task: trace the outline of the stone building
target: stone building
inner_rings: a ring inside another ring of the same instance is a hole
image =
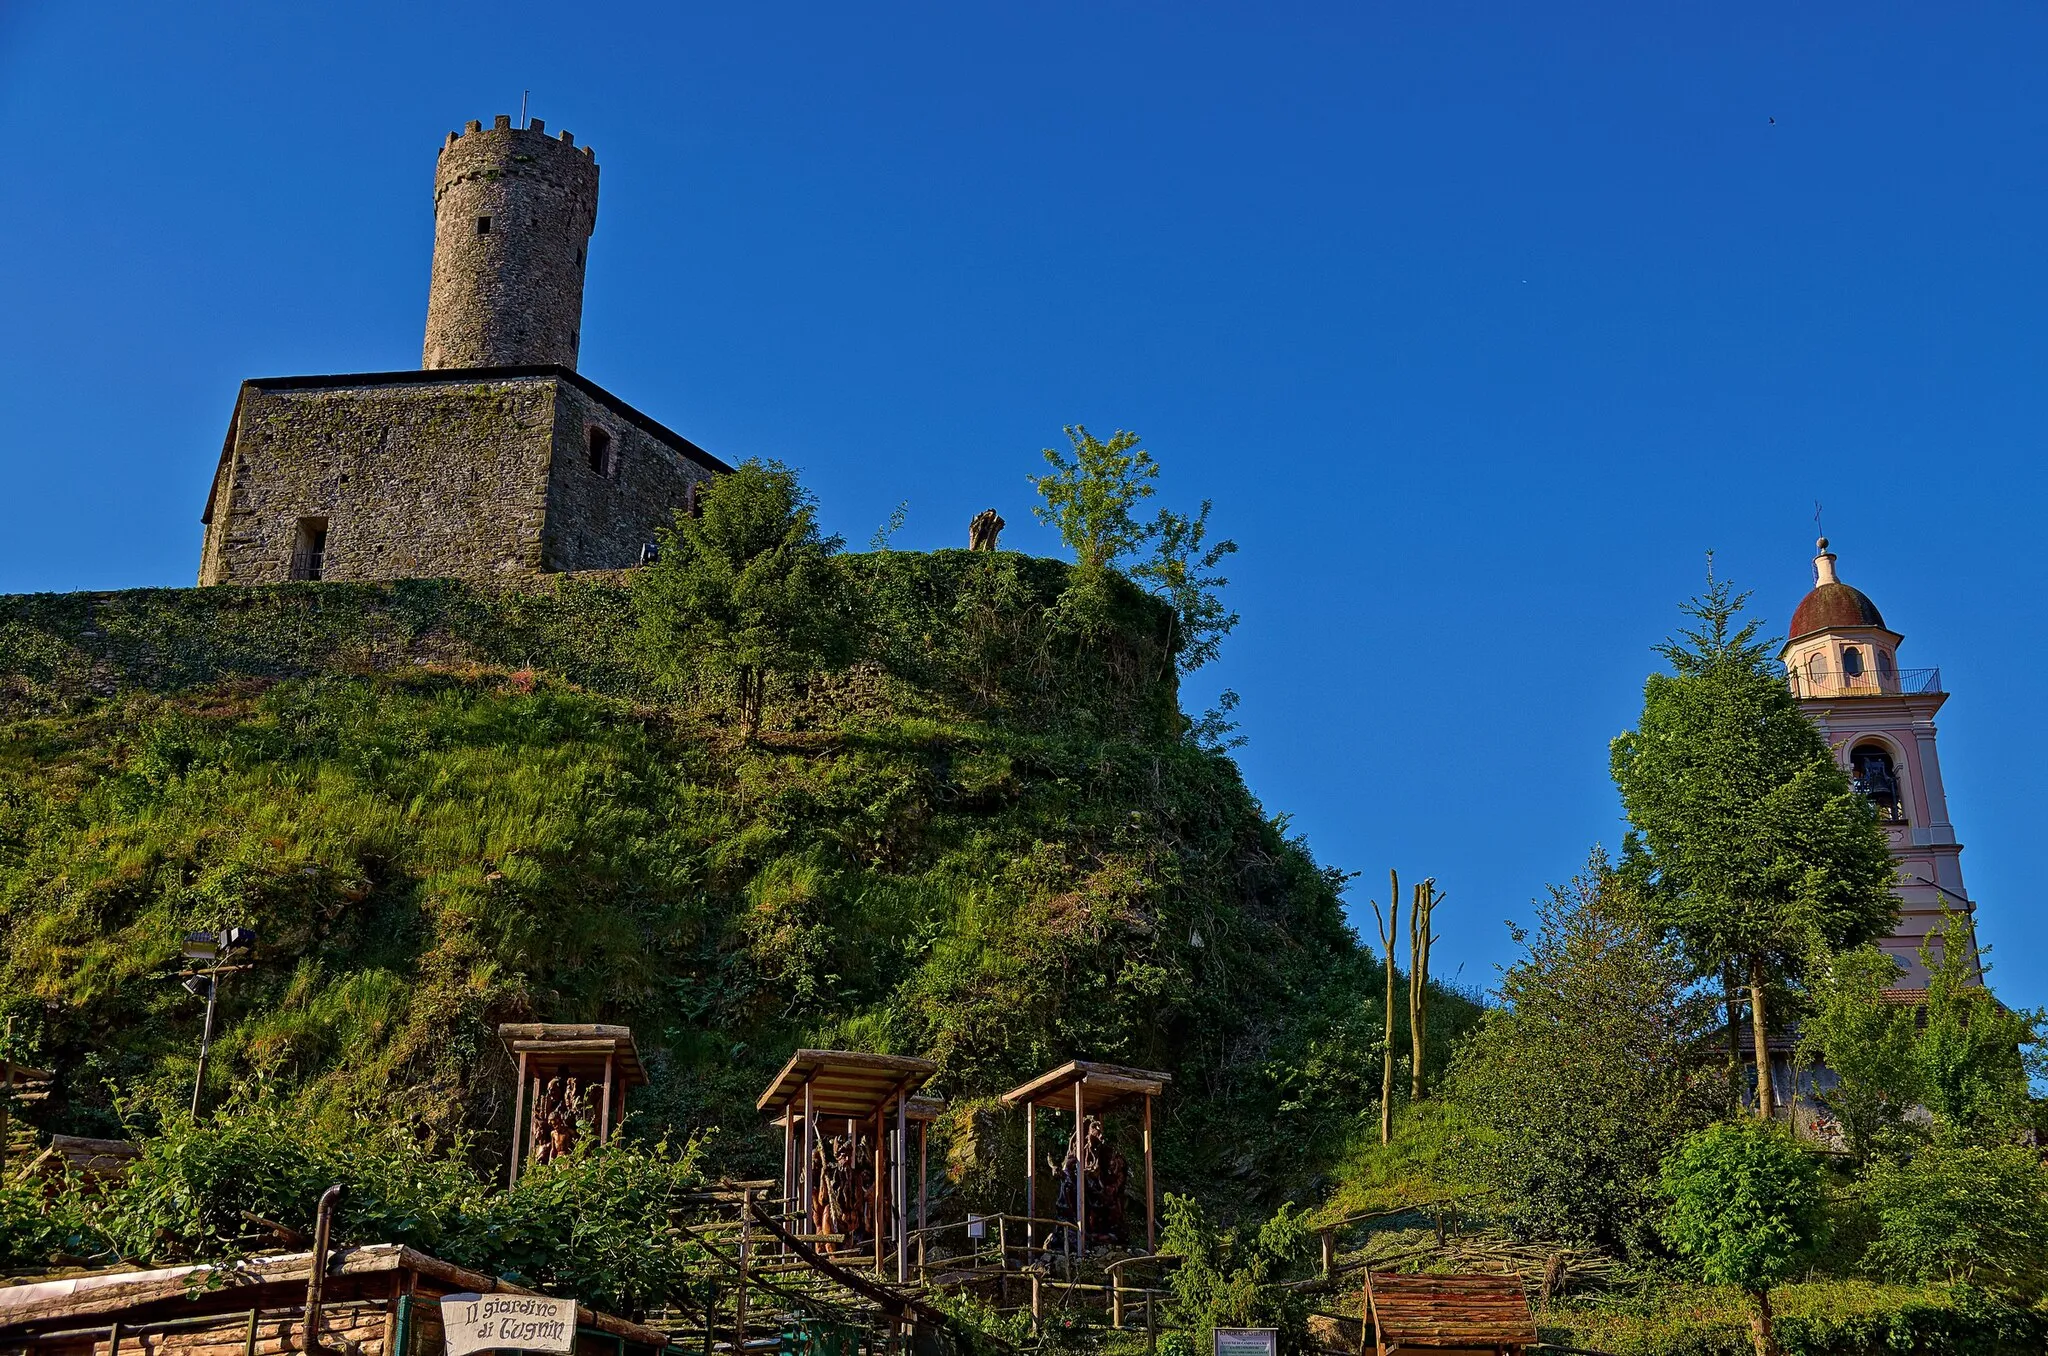
[[[588,241],[596,220],[598,169],[592,152],[567,133],[551,139],[538,119],[518,129],[502,114],[488,130],[474,120],[444,141],[435,176],[436,232],[421,371],[256,379],[243,383],[205,510],[200,585],[436,577],[486,578],[631,566],[723,462],[576,372]]]

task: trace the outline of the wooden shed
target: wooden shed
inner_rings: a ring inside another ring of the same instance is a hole
[[[188,1265],[148,1270],[91,1271],[0,1286],[0,1350],[42,1356],[283,1356],[304,1351],[311,1252],[262,1255],[235,1265]],[[321,1350],[358,1356],[438,1356],[444,1344],[438,1299],[455,1293],[535,1293],[396,1244],[351,1248],[331,1254],[320,1303],[318,1330]],[[666,1333],[580,1306],[574,1356],[659,1356],[669,1346]]]
[[[1444,1356],[1518,1356],[1538,1340],[1532,1310],[1521,1279],[1516,1276],[1375,1273],[1367,1271],[1364,1306],[1365,1335],[1380,1356],[1398,1351],[1426,1351]]]

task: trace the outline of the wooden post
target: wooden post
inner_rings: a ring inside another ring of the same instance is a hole
[[[1144,1099],[1143,1146],[1145,1163],[1146,1191],[1147,1250],[1148,1254],[1156,1252],[1156,1236],[1152,1112],[1153,1096],[1148,1092]],[[1148,1323],[1149,1319],[1149,1303],[1148,1299]]]
[[[807,1078],[804,1086],[803,1109],[803,1145],[800,1171],[802,1219],[796,1233],[806,1236],[812,1232],[813,1206],[812,1175],[813,1160],[816,1150],[816,1132],[811,1084]]]
[[[928,1122],[919,1122],[920,1168],[918,1198],[918,1265],[922,1282],[926,1261],[926,1230],[928,1226],[928,1145],[927,1140]]]
[[[908,1281],[909,1229],[907,1154],[907,1094],[899,1090],[896,1107],[896,1127],[894,1149],[894,1175],[893,1194],[895,1210],[897,1265],[897,1281],[903,1283]]]
[[[1036,1215],[1035,1202],[1036,1161],[1035,1144],[1035,1103],[1026,1102],[1026,1143],[1027,1171],[1026,1184],[1027,1190],[1025,1236],[1025,1262],[1029,1265],[1031,1244],[1035,1228]]]
[[[875,1112],[873,1130],[873,1182],[871,1200],[871,1218],[874,1248],[874,1265],[877,1275],[884,1274],[884,1222],[886,1217],[885,1178],[886,1147],[885,1142],[885,1106],[878,1106]]]
[[[15,1065],[11,1059],[5,1059],[5,1082],[4,1093],[0,1093],[0,1169],[4,1169],[9,1147],[8,1142],[11,1135],[10,1115],[15,1073]]]
[[[1334,1262],[1334,1230],[1324,1229],[1320,1233],[1321,1274],[1327,1278],[1332,1274]]]
[[[1084,1079],[1077,1078],[1074,1087],[1075,1134],[1073,1153],[1076,1171],[1076,1209],[1075,1257],[1084,1256],[1086,1251],[1086,1192],[1084,1083]]]
[[[528,1052],[521,1050],[518,1054],[518,1085],[515,1097],[515,1106],[510,1163],[508,1174],[508,1187],[516,1184],[529,1129],[526,1123],[528,1064]]]
[[[1111,1264],[1108,1270],[1111,1291],[1112,1307],[1112,1328],[1121,1329],[1123,1322],[1123,1297],[1121,1268],[1115,1264]]]
[[[735,1356],[744,1351],[747,1339],[748,1309],[747,1281],[750,1249],[752,1205],[751,1188],[742,1188],[741,1228],[738,1244],[738,1272],[734,1350]]]
[[[612,1119],[612,1105],[614,1081],[614,1068],[616,1061],[616,1045],[612,1051],[607,1051],[602,1094],[603,1102],[600,1115],[600,1144],[608,1142],[611,1133]]]
[[[793,1100],[785,1103],[783,1111],[784,1144],[783,1148],[781,1217],[786,1226],[790,1224],[795,1211],[794,1190],[794,1132],[795,1120]]]

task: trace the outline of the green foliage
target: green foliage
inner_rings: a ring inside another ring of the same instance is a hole
[[[1883,1155],[1873,1162],[1855,1188],[1859,1205],[1873,1218],[1876,1234],[1864,1261],[1875,1275],[1920,1281],[1969,1282],[2038,1298],[2048,1280],[2048,1174],[2037,1150],[2017,1144],[1976,1144],[1954,1129],[1944,1128],[1908,1151]]]
[[[1837,1118],[1852,1155],[1866,1162],[1886,1133],[1897,1129],[1920,1096],[1916,1043],[1916,1013],[1912,1007],[1884,1002],[1883,991],[1896,986],[1902,974],[1898,962],[1873,944],[1832,955],[1814,969],[1801,1024],[1801,1052],[1807,1058],[1821,1060],[1839,1081],[1819,1093],[1819,1101]]]
[[[1502,973],[1500,1006],[1489,1010],[1461,1050],[1452,1071],[1449,1093],[1479,1130],[1468,1152],[1469,1166],[1511,1228],[1526,1236],[1600,1245],[1637,1257],[1653,1249],[1659,1163],[1673,1141],[1711,1119],[1713,1096],[1698,1057],[1713,1015],[1690,986],[1690,971],[1679,954],[1645,921],[1629,886],[1596,855],[1585,873],[1540,902],[1536,932],[1513,931],[1527,954]]]
[[[317,1199],[329,1185],[342,1185],[334,1220],[337,1241],[404,1243],[453,1262],[625,1314],[686,1297],[704,1262],[671,1225],[670,1216],[702,1182],[698,1146],[583,1144],[570,1157],[532,1167],[509,1189],[495,1190],[469,1167],[461,1146],[439,1153],[399,1129],[368,1122],[338,1127],[309,1124],[275,1101],[258,1097],[199,1125],[180,1120],[143,1142],[143,1154],[115,1184],[88,1189],[74,1179],[47,1195],[27,1183],[0,1191],[0,1266],[39,1266],[70,1258],[139,1263],[231,1260],[252,1244],[275,1243],[248,1219],[252,1215],[310,1233]],[[20,1218],[31,1194],[41,1194],[41,1222]]]
[[[1153,555],[1130,570],[1133,577],[1152,589],[1172,606],[1176,622],[1175,653],[1180,671],[1188,674],[1217,657],[1223,639],[1239,622],[1238,615],[1225,609],[1220,593],[1229,581],[1216,572],[1223,560],[1239,548],[1229,539],[1208,543],[1207,538],[1211,501],[1205,500],[1193,518],[1162,508],[1151,529]]]
[[[678,513],[674,529],[660,533],[660,560],[637,575],[634,592],[643,655],[650,670],[674,689],[711,677],[733,681],[742,732],[750,739],[758,730],[768,677],[806,674],[842,664],[851,656],[851,637],[840,575],[829,561],[841,543],[818,532],[815,499],[781,463],[750,460],[700,489],[697,515]]]
[[[1137,433],[1118,429],[1107,443],[1097,439],[1080,424],[1064,428],[1071,445],[1071,454],[1047,447],[1042,454],[1052,472],[1031,478],[1044,503],[1033,508],[1036,518],[1057,530],[1085,573],[1106,570],[1143,546],[1153,529],[1140,521],[1135,511],[1140,502],[1156,493],[1153,483],[1160,469],[1149,452],[1137,446],[1141,439]]]
[[[1180,1260],[1165,1276],[1172,1298],[1167,1308],[1167,1321],[1186,1330],[1193,1351],[1209,1351],[1215,1327],[1279,1327],[1283,1349],[1300,1350],[1305,1344],[1308,1306],[1299,1292],[1277,1289],[1274,1284],[1299,1272],[1314,1239],[1302,1216],[1285,1204],[1254,1232],[1216,1228],[1192,1198],[1168,1193],[1163,1205],[1163,1225],[1158,1254]]]
[[[1732,961],[1752,988],[1753,1020],[1760,1031],[1769,1025],[1762,994],[1771,978],[1799,979],[1816,954],[1852,948],[1887,932],[1896,919],[1895,867],[1872,808],[1854,791],[1817,728],[1807,719],[1770,662],[1757,619],[1741,619],[1745,598],[1709,573],[1708,591],[1681,608],[1701,624],[1658,648],[1675,672],[1648,678],[1639,726],[1612,743],[1612,771],[1633,830],[1627,864],[1654,886],[1647,897],[1656,919],[1673,930],[1704,973],[1715,973]]]
[[[1346,927],[1334,879],[1257,806],[1230,763],[1187,746],[1173,698],[1166,609],[1122,578],[1111,579],[1115,630],[1089,647],[1057,628],[1072,567],[1001,552],[831,556],[863,617],[857,665],[781,691],[756,743],[735,745],[721,715],[581,659],[633,630],[629,593],[615,583],[515,595],[451,585],[421,592],[353,585],[0,600],[0,623],[64,658],[0,714],[0,999],[28,1060],[60,1072],[42,1128],[102,1136],[124,1131],[110,1086],[144,1129],[189,1100],[201,1011],[174,977],[180,933],[241,922],[262,936],[256,968],[225,983],[207,1104],[260,1077],[308,1123],[388,1117],[444,1146],[471,1132],[485,1157],[501,1151],[511,1091],[492,1027],[502,1020],[616,1020],[634,1026],[655,1082],[634,1095],[635,1135],[733,1125],[714,1146],[718,1172],[766,1173],[776,1150],[750,1110],[754,1094],[793,1047],[845,1040],[934,1055],[950,1096],[988,1095],[1075,1054],[1160,1067],[1205,1094],[1178,1107],[1158,1164],[1165,1183],[1266,1199],[1316,1174],[1354,1121],[1337,1057],[1317,1059],[1329,1013],[1362,1006],[1379,976]],[[1015,1154],[989,1164],[992,1197],[1017,1190]],[[278,680],[316,659],[318,636],[338,671]],[[396,637],[368,661],[352,634]],[[0,671],[24,672],[23,651],[0,648]]]
[[[1674,1249],[1692,1261],[1708,1281],[1762,1293],[1791,1275],[1822,1240],[1827,1219],[1819,1164],[1814,1154],[1775,1123],[1745,1120],[1714,1125],[1687,1136],[1664,1162],[1660,1181],[1670,1200],[1659,1227]]]
[[[1954,1353],[1960,1356],[2035,1356],[2048,1342],[2048,1313],[1995,1301],[1967,1287],[1877,1285],[1860,1279],[1787,1284],[1772,1290],[1775,1335],[1786,1356],[1868,1356],[1872,1353]],[[1750,1356],[1753,1300],[1733,1287],[1665,1284],[1571,1298],[1554,1304],[1538,1320],[1544,1341],[1623,1356]]]

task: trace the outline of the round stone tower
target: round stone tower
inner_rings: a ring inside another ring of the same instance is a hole
[[[587,241],[594,227],[599,173],[590,147],[577,148],[570,133],[548,138],[541,120],[515,129],[509,116],[499,114],[490,130],[472,120],[461,133],[450,133],[440,152],[435,179],[436,226],[423,366],[428,369],[556,364],[573,370],[577,364]]]

